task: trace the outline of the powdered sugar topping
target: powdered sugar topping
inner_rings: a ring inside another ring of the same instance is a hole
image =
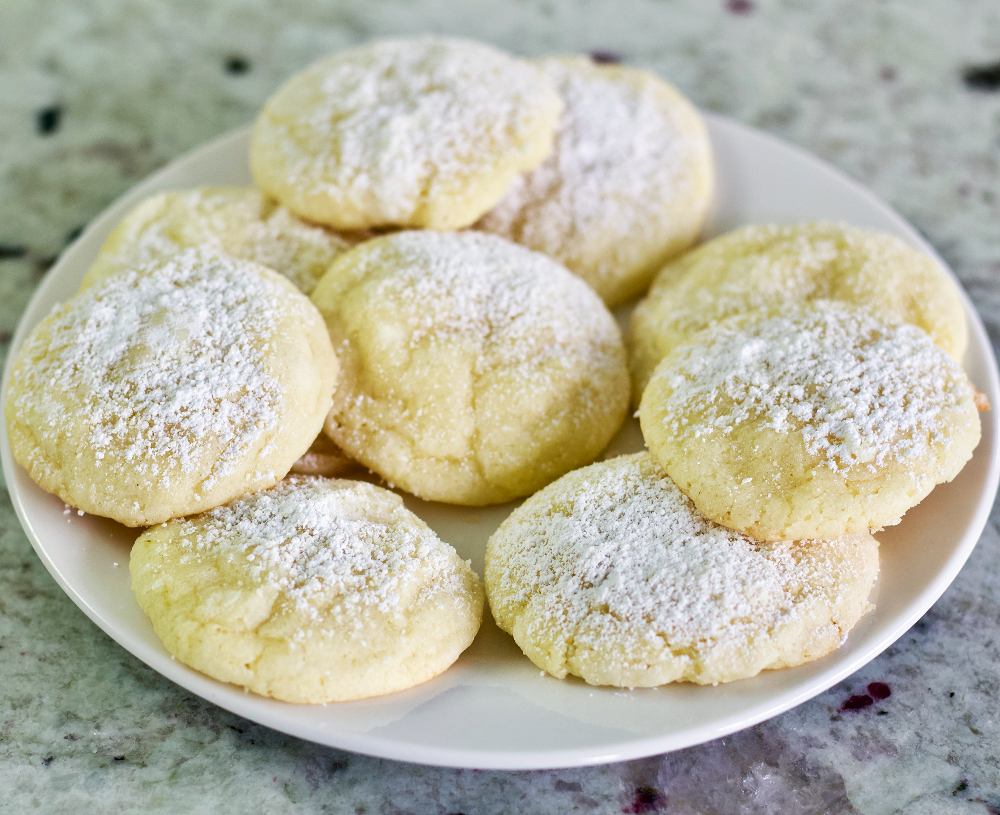
[[[537,137],[539,127],[559,104],[553,90],[536,68],[480,43],[453,39],[424,37],[408,39],[383,39],[321,61],[293,80],[271,100],[255,132],[258,141],[281,156],[290,186],[317,192],[327,188],[370,206],[374,199],[387,222],[406,223],[433,186],[440,183],[443,195],[455,193],[454,180],[491,172],[497,164],[523,152]],[[300,104],[303,93],[308,99],[308,106]]]
[[[595,464],[561,479],[515,513],[491,540],[491,560],[503,562],[498,586],[491,590],[491,603],[499,619],[529,601],[535,605],[532,615],[546,625],[557,620],[562,635],[574,641],[573,649],[606,649],[616,644],[636,647],[653,642],[690,661],[713,646],[738,644],[744,648],[778,624],[796,619],[798,604],[815,592],[835,597],[833,569],[824,566],[823,558],[803,558],[797,550],[809,542],[762,543],[706,520],[646,453]]]
[[[973,391],[960,367],[919,328],[907,324],[885,325],[860,309],[822,299],[809,306],[789,306],[776,313],[729,319],[698,335],[690,345],[680,347],[658,367],[653,380],[664,379],[668,387],[663,422],[673,440],[690,435],[732,434],[737,427],[751,422],[779,433],[801,432],[808,452],[836,471],[860,465],[873,470],[892,461],[904,463],[933,455],[933,448],[948,445],[949,421],[944,413],[972,400]]]
[[[286,209],[268,200],[257,190],[249,188],[207,188],[162,193],[145,201],[122,222],[128,230],[113,257],[98,259],[96,266],[115,269],[134,269],[168,258],[184,249],[196,247],[260,263],[287,277],[304,293],[309,294],[334,257],[351,246],[346,239],[323,228],[299,220]]]
[[[14,409],[40,417],[31,424],[53,441],[71,425],[87,427],[85,442],[107,476],[154,480],[168,487],[177,473],[202,472],[204,489],[234,470],[234,463],[252,449],[263,434],[277,426],[283,387],[268,371],[267,351],[275,330],[275,299],[288,294],[254,267],[223,256],[187,250],[160,264],[108,278],[52,310],[45,331],[33,335],[22,352],[25,359]]]
[[[498,367],[539,368],[545,361],[578,365],[581,358],[596,367],[620,364],[618,330],[598,297],[582,282],[554,261],[497,237],[474,232],[448,233],[416,231],[396,234],[365,249],[364,262],[354,273],[378,275],[388,267],[393,273],[382,276],[369,296],[371,302],[395,301],[402,304],[400,311],[413,329],[408,340],[412,348],[421,343],[471,342],[482,349],[475,361],[476,376]]]
[[[915,323],[929,332],[938,344],[954,355],[964,346],[964,324],[955,286],[928,256],[916,251],[894,236],[838,223],[818,221],[792,225],[754,225],[740,228],[693,251],[673,269],[666,269],[642,309],[649,328],[668,349],[677,343],[678,336],[689,335],[717,320],[755,309],[772,309],[786,303],[830,298],[863,306],[884,318]]]
[[[357,606],[375,606],[385,614],[405,611],[401,599],[409,595],[412,581],[421,581],[429,592],[461,592],[455,554],[428,528],[407,511],[398,497],[363,482],[331,481],[321,478],[295,477],[282,482],[272,489],[247,496],[182,523],[178,545],[183,548],[182,563],[207,557],[226,560],[244,565],[251,584],[278,589],[311,619],[319,618],[324,603],[333,600],[343,614]]]
[[[693,167],[699,166],[698,158],[704,148],[680,120],[679,111],[672,111],[652,80],[637,82],[612,74],[603,75],[589,64],[582,71],[575,60],[546,59],[540,63],[555,84],[565,104],[552,153],[539,166],[515,180],[499,203],[479,223],[480,228],[508,236],[534,249],[559,257],[577,254],[572,245],[582,246],[597,238],[611,242],[628,241],[642,243],[663,231],[662,212],[663,204],[690,194]],[[614,274],[616,263],[610,256],[598,273]]]

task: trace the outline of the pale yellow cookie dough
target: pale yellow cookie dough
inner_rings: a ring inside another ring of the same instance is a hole
[[[960,362],[967,342],[964,309],[955,283],[935,261],[891,235],[836,223],[814,222],[795,225],[746,226],[708,242],[663,269],[633,315],[628,345],[635,405],[658,362],[675,347],[687,341],[693,334],[726,317],[760,308],[775,308],[785,303],[832,299],[863,306],[881,320],[909,322],[922,328],[951,356]]]
[[[130,211],[108,237],[81,283],[83,289],[112,274],[165,260],[182,249],[201,247],[259,263],[287,277],[305,294],[309,294],[335,257],[361,240],[361,235],[342,236],[300,220],[256,189],[239,187],[205,187],[190,190],[159,193],[146,199]]]
[[[290,702],[321,703],[371,697],[407,688],[432,678],[449,667],[472,641],[480,624],[484,597],[479,579],[469,566],[394,494],[366,483],[316,478],[292,478],[267,491],[256,493],[196,517],[176,520],[150,529],[133,546],[130,563],[133,591],[168,651],[181,661],[217,679],[240,685],[261,694]]]
[[[714,167],[708,133],[696,109],[666,81],[646,71],[614,65],[598,65],[584,56],[541,59],[538,64],[554,82],[565,104],[551,155],[533,170],[516,179],[499,203],[476,225],[555,258],[589,283],[611,308],[643,293],[662,264],[692,245],[705,220],[714,190]]]
[[[570,469],[593,460],[620,427],[628,407],[628,379],[619,327],[596,294],[582,281],[550,259],[498,237],[477,232],[447,233],[411,230],[372,240],[339,257],[311,296],[324,317],[343,370],[325,430],[348,455],[404,489],[426,499],[470,505],[499,503],[529,494]]]
[[[670,476],[704,514],[717,522],[767,541],[788,538],[829,538],[895,524],[936,485],[956,477],[981,437],[975,390],[960,367],[923,330],[909,324],[883,324],[856,306],[822,300],[788,307],[771,314],[761,312],[729,318],[696,335],[688,345],[678,347],[660,363],[644,393],[639,411],[644,439]]]
[[[16,355],[6,396],[7,427],[13,455],[41,487],[86,512],[112,518],[130,526],[142,526],[215,507],[239,495],[274,484],[309,447],[329,410],[339,367],[322,320],[314,306],[283,277],[257,264],[187,249],[165,261],[102,280],[56,308],[34,329]]]
[[[517,175],[534,167],[549,153],[562,104],[550,81],[537,67],[478,42],[438,37],[383,39],[327,57],[292,78],[268,100],[254,127],[249,161],[257,184],[299,216],[340,229],[359,229],[389,225],[449,229],[468,226],[494,205]]]
[[[750,677],[765,669],[792,666],[822,657],[842,644],[849,630],[869,609],[868,597],[878,572],[877,543],[867,532],[826,541],[783,541],[764,543],[711,522],[680,492],[648,452],[609,460],[570,473],[530,498],[506,520],[488,541],[485,578],[492,615],[537,666],[560,678],[572,673],[595,685],[647,687],[674,681],[717,683]]]

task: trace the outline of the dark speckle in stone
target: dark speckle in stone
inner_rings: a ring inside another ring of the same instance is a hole
[[[891,696],[891,690],[888,684],[881,682],[873,682],[868,684],[867,689],[869,694],[876,700],[883,700]]]
[[[598,64],[617,64],[623,61],[622,55],[609,50],[593,50],[589,55],[592,61]]]
[[[654,812],[658,809],[661,802],[661,796],[659,792],[656,788],[648,786],[641,786],[636,791],[632,805],[628,808],[623,810],[624,813],[636,813],[638,814]]]
[[[582,789],[580,782],[567,782],[560,779],[555,782],[555,791],[580,792]]]
[[[76,734],[72,733],[71,733],[64,736],[64,740],[74,741],[79,739],[81,737]]]
[[[54,756],[49,756],[47,757],[42,759],[42,762],[44,766],[50,766],[54,760]]]
[[[126,756],[122,755],[118,756],[114,756],[114,761],[117,762],[123,762],[126,760]]]
[[[37,111],[36,118],[36,126],[40,135],[50,135],[58,131],[61,123],[62,113],[61,107],[57,106],[48,106]]]
[[[949,692],[949,698],[953,698],[955,695],[955,693],[953,692]]]
[[[736,15],[746,15],[751,13],[755,10],[755,6],[752,0],[724,0],[724,6],[727,11]]]
[[[968,88],[974,90],[992,92],[1000,91],[1000,61],[992,64],[967,66],[962,73],[963,81]]]
[[[881,80],[888,82],[895,80],[897,76],[897,69],[892,65],[883,65],[878,73]]]
[[[840,711],[856,711],[871,706],[874,701],[870,695],[853,695],[841,706]]]
[[[22,245],[0,244],[0,260],[17,259],[23,257],[27,254],[28,250],[27,246]]]
[[[968,788],[968,779],[962,779],[955,787],[952,794],[955,796],[964,791]]]
[[[58,255],[51,255],[35,259],[35,270],[37,275],[41,276],[51,268],[58,259]]]
[[[888,711],[884,710],[880,710],[875,714],[880,716],[889,715]]]
[[[224,68],[227,73],[236,75],[240,75],[248,73],[252,66],[250,61],[244,56],[236,54],[228,56],[224,62]]]

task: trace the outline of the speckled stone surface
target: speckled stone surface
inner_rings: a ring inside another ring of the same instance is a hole
[[[920,228],[960,275],[996,342],[1000,339],[1000,5],[994,0],[623,0],[526,0],[510,3],[268,1],[264,0],[5,0],[0,8],[0,339],[5,349],[32,289],[70,237],[116,197],[163,163],[217,134],[246,123],[280,81],[315,57],[377,35],[418,31],[466,34],[530,55],[564,51],[605,51],[667,75],[699,105],[762,128],[816,153],[875,190]],[[911,631],[858,674],[791,712],[734,736],[669,755],[596,768],[524,773],[448,770],[382,761],[317,746],[267,730],[214,707],[170,683],[112,642],[70,602],[36,559],[5,496],[0,501],[0,813],[238,812],[409,813],[863,813],[867,815],[1000,812],[1000,541],[995,513],[970,561],[947,593]]]

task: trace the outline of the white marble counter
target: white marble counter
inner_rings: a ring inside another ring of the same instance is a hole
[[[315,57],[376,35],[420,31],[468,34],[528,55],[564,51],[603,51],[663,73],[700,105],[776,134],[823,157],[867,185],[914,222],[960,275],[995,341],[1000,340],[1000,5],[994,0],[607,0],[528,0],[506,3],[452,3],[430,0],[348,2],[239,0],[199,3],[170,0],[6,0],[0,7],[0,340],[5,348],[35,285],[69,238],[124,190],[173,157],[221,132],[250,121],[264,98],[289,74]],[[160,677],[105,636],[63,594],[34,555],[5,496],[0,501],[0,812],[96,812],[535,813],[865,813],[1000,813],[1000,536],[996,511],[970,561],[947,593],[911,631],[858,674],[791,712],[734,736],[676,753],[607,767],[527,773],[449,770],[394,763],[323,748],[254,725],[204,702]],[[850,697],[867,695],[874,704],[842,710]]]

